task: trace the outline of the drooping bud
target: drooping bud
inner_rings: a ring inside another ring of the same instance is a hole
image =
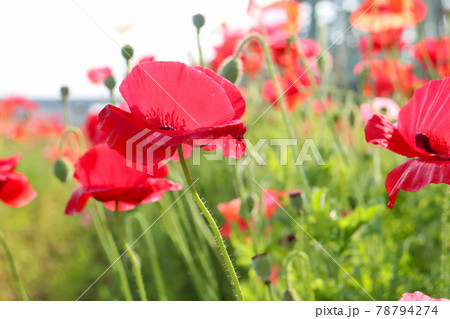
[[[133,47],[129,45],[126,45],[122,47],[122,56],[126,59],[124,60],[128,61],[133,57],[134,53],[134,51]]]
[[[73,177],[74,171],[74,167],[73,165],[67,158],[63,157],[59,157],[54,164],[53,168],[53,172],[56,178],[57,177],[61,182],[65,183],[71,181]]]
[[[205,22],[205,17],[201,14],[197,14],[193,16],[193,23],[195,27],[199,30],[204,26]]]
[[[108,89],[112,91],[115,88],[116,84],[115,78],[111,75],[104,79],[104,84]]]
[[[271,283],[270,279],[272,271],[272,265],[268,253],[262,253],[264,254],[259,254],[253,257],[252,258],[252,265],[255,271],[259,278],[261,278],[265,284],[269,284]]]
[[[230,58],[226,58],[222,63],[219,69],[219,75],[220,75],[231,82],[235,84],[239,82],[243,72],[243,68],[242,63],[240,59]]]
[[[299,301],[300,299],[297,293],[294,289],[288,289],[283,293],[282,300],[283,301]]]
[[[304,192],[301,190],[295,190],[290,192],[289,193],[289,200],[290,204],[296,211],[300,211],[302,209],[303,205],[303,200]]]
[[[64,99],[68,97],[69,93],[69,88],[66,86],[62,86],[60,89],[61,97]]]

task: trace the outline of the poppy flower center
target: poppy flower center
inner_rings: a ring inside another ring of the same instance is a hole
[[[440,137],[435,135],[427,135],[420,132],[415,135],[416,146],[425,151],[432,154],[438,154],[442,157],[446,158],[450,158],[450,146],[444,137]]]
[[[168,130],[173,131],[176,129],[174,128],[169,125],[161,125],[160,127],[159,125],[159,130]]]

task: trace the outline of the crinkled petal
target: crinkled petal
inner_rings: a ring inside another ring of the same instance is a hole
[[[86,205],[88,201],[91,197],[91,195],[85,188],[81,187],[79,187],[74,191],[69,200],[66,206],[65,213],[67,215],[72,215],[76,213],[80,213]]]
[[[176,129],[185,129],[189,130],[201,127],[220,125],[226,123],[234,118],[235,112],[224,88],[204,72],[179,62],[168,62],[156,61],[154,62],[145,62],[133,68],[130,74],[125,78],[120,86],[120,91],[135,117],[147,122],[151,128],[156,129],[162,125],[168,125]]]
[[[368,122],[365,128],[365,137],[367,142],[370,143],[381,146],[392,151],[404,156],[411,157],[415,157],[428,154],[426,153],[417,151],[410,146],[403,138],[393,124],[383,115],[379,114],[375,114]]]

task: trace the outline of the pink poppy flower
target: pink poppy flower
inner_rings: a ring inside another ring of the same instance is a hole
[[[285,198],[286,198],[287,195],[286,195],[285,191],[279,191],[272,189],[265,189],[262,193],[262,204],[265,218],[268,219],[272,218],[275,214],[277,210],[280,206],[282,206],[281,200]]]
[[[399,105],[393,100],[389,98],[378,97],[373,100],[371,104],[369,103],[363,103],[360,108],[362,119],[366,124],[375,113],[379,113],[385,110],[386,117],[391,121],[395,121],[398,119],[398,115],[400,111]]]
[[[426,295],[419,291],[415,291],[414,293],[404,293],[399,301],[449,301],[449,299],[443,298],[440,299],[436,298],[428,297],[430,296]]]
[[[103,84],[103,81],[108,77],[112,75],[112,69],[108,67],[103,67],[99,68],[95,68],[88,71],[88,77],[90,81],[94,84]]]

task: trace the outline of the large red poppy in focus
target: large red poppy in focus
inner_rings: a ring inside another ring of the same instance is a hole
[[[28,178],[24,174],[15,172],[14,171],[19,161],[19,156],[14,156],[9,158],[0,159],[0,200],[4,202],[7,205],[13,207],[20,207],[27,204],[37,196],[36,192],[31,188]]]
[[[358,9],[353,12],[350,16],[350,22],[354,27],[363,31],[368,31],[377,33],[393,29],[398,29],[406,27],[414,27],[417,23],[421,22],[425,19],[427,8],[425,4],[420,0],[365,0]]]
[[[159,168],[157,166],[153,167],[153,177],[127,166],[125,158],[104,144],[99,144],[85,153],[76,163],[75,178],[82,186],[75,190],[66,206],[65,214],[70,215],[81,212],[88,200],[92,197],[99,201],[103,202],[108,209],[114,210],[116,202],[119,201],[119,211],[123,211],[132,209],[139,204],[152,202],[160,200],[166,191],[177,190],[181,189],[181,186],[164,178],[168,173],[168,169],[165,165]]]
[[[178,145],[184,144],[188,150],[194,146],[208,150],[221,149],[226,157],[241,158],[245,153],[246,145],[243,137],[247,127],[240,119],[245,111],[245,101],[242,97],[238,88],[230,82],[208,69],[200,67],[191,67],[179,62],[145,62],[134,68],[121,84],[120,91],[132,112],[127,112],[111,105],[106,106],[99,115],[99,128],[108,135],[107,142],[110,147],[120,152],[123,156],[127,156],[127,143],[142,135],[139,145],[145,144],[145,151],[140,155],[136,152],[129,153],[128,159],[136,163],[147,165],[152,165],[174,156]]]
[[[388,207],[392,209],[400,189],[409,192],[414,192],[422,189],[430,184],[450,183],[450,103],[449,99],[450,85],[450,77],[442,80],[431,81],[415,91],[413,97],[400,111],[397,124],[392,124],[384,115],[376,114],[370,119],[365,129],[365,134],[367,142],[382,146],[401,155],[409,157],[416,157],[398,166],[388,174],[385,185],[387,191],[389,195],[389,202]]]

